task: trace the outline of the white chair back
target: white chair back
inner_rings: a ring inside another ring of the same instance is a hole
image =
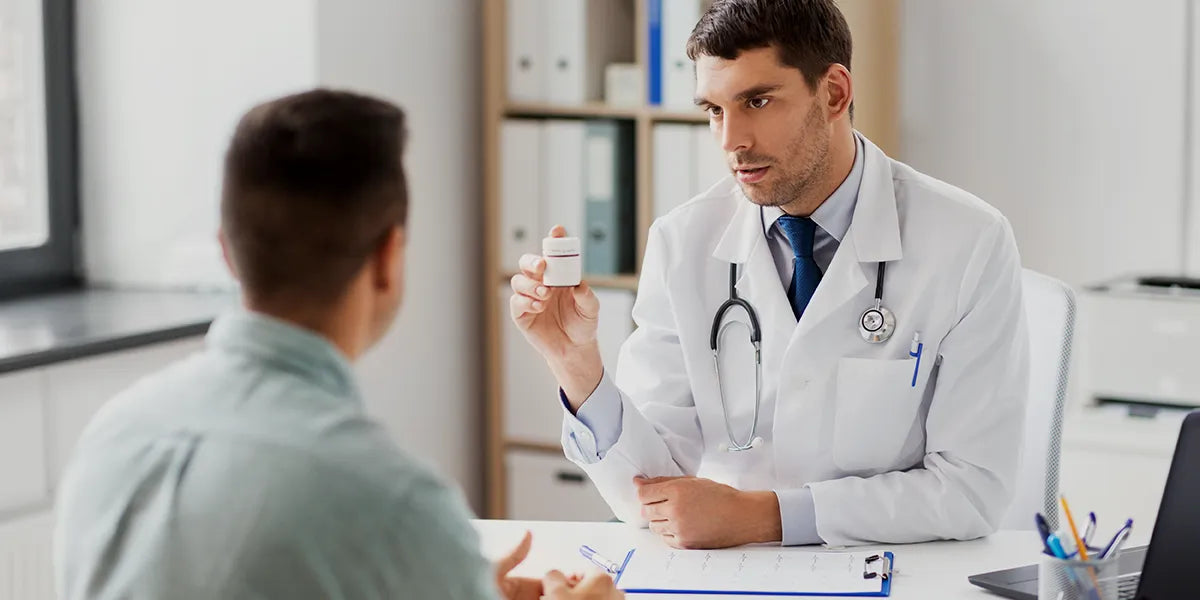
[[[1058,528],[1059,469],[1064,405],[1066,397],[1076,312],[1075,296],[1071,288],[1062,282],[1025,268],[1022,280],[1025,308],[1029,332],[1030,372],[1024,443],[1014,500],[1001,524],[1001,529],[1035,529],[1034,512],[1041,512],[1047,519],[1052,529]]]

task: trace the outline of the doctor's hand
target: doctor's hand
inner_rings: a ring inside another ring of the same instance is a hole
[[[541,353],[565,393],[573,411],[577,410],[598,386],[603,375],[603,366],[597,341],[599,301],[586,282],[572,288],[547,287],[542,284],[546,263],[540,255],[524,255],[520,262],[521,271],[511,279],[513,294],[510,300],[511,318],[530,343]],[[550,237],[566,237],[566,229],[557,225],[550,232]]]
[[[649,524],[651,531],[659,535],[670,546],[683,549],[704,549],[732,547],[750,543],[778,542],[782,540],[782,527],[777,495],[771,491],[743,491],[706,479],[691,477],[673,477],[647,478],[637,477],[633,479],[642,508],[641,515]]]

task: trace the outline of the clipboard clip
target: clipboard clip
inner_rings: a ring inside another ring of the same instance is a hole
[[[868,557],[864,560],[864,564],[863,579],[870,579],[879,578],[884,581],[888,580],[892,573],[892,561],[888,556],[876,554]]]

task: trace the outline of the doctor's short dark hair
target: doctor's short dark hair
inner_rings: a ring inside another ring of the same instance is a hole
[[[251,109],[238,124],[225,157],[221,209],[222,230],[246,297],[253,302],[286,302],[327,305],[339,299],[370,256],[397,225],[406,224],[409,192],[401,158],[407,137],[404,111],[386,101],[350,92],[318,89],[265,102]]]
[[[716,0],[702,16],[689,37],[686,49],[689,58],[694,61],[702,55],[734,60],[744,51],[775,46],[781,63],[799,69],[810,89],[815,90],[820,79],[833,64],[840,64],[850,70],[852,55],[852,37],[847,21],[834,0]],[[849,114],[853,118],[853,102]]]

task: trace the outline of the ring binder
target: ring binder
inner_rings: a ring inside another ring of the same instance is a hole
[[[882,555],[871,555],[864,560],[864,566],[863,579],[873,579],[877,577],[884,581],[888,580],[892,573],[892,556],[889,552]]]

